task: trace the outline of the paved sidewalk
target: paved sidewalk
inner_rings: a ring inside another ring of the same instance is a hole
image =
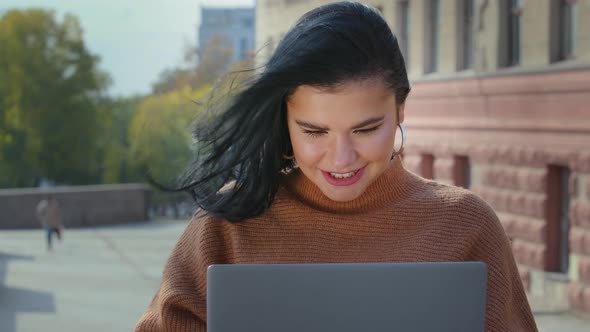
[[[131,331],[157,290],[163,266],[177,239],[186,226],[186,222],[150,222],[140,224],[104,227],[88,229],[66,229],[64,243],[56,242],[54,252],[45,251],[44,234],[41,230],[0,231],[0,332],[27,332],[48,331],[75,332]],[[590,320],[584,320],[563,314],[537,316],[537,321],[541,332],[590,332]]]

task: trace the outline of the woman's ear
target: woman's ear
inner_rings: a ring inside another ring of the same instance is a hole
[[[404,114],[405,102],[400,105],[397,106],[397,122],[398,124],[403,123],[404,119]]]

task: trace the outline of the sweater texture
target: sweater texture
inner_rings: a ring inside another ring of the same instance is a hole
[[[212,264],[244,263],[335,263],[483,261],[488,267],[487,296],[485,324],[487,332],[514,331],[537,331],[532,313],[524,291],[506,234],[493,210],[478,196],[466,190],[424,179],[404,169],[397,157],[386,172],[381,176],[357,199],[347,202],[336,202],[329,199],[297,169],[282,177],[274,203],[262,215],[237,223],[231,223],[200,212],[196,214],[181,237],[166,264],[160,288],[136,327],[136,332],[187,331],[206,331],[206,281],[207,267]]]

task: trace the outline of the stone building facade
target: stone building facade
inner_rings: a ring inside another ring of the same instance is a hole
[[[369,0],[365,2],[380,10],[397,36],[406,60],[412,88],[406,107],[407,146],[404,160],[406,167],[426,177],[469,188],[481,196],[494,207],[511,241],[523,282],[533,302],[547,310],[573,310],[590,314],[590,32],[590,0]],[[268,56],[284,34],[300,15],[314,7],[332,1],[312,0],[258,0],[256,11],[256,41],[259,54]]]

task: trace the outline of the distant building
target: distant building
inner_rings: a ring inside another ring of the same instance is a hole
[[[225,47],[229,47],[232,50],[231,63],[235,63],[246,59],[254,52],[255,46],[255,8],[206,8],[201,7],[201,24],[199,28],[199,40],[198,45],[203,50],[213,39],[218,38],[222,40]]]
[[[406,61],[412,86],[405,113],[408,143],[404,157],[406,167],[428,178],[470,188],[492,205],[512,242],[512,247],[523,282],[535,304],[544,302],[549,308],[536,308],[542,310],[571,308],[590,314],[590,107],[590,1],[570,0],[365,0],[380,10],[396,34]],[[269,46],[260,54],[267,57],[299,16],[316,6],[334,1],[320,0],[258,0],[257,5],[257,47]]]

